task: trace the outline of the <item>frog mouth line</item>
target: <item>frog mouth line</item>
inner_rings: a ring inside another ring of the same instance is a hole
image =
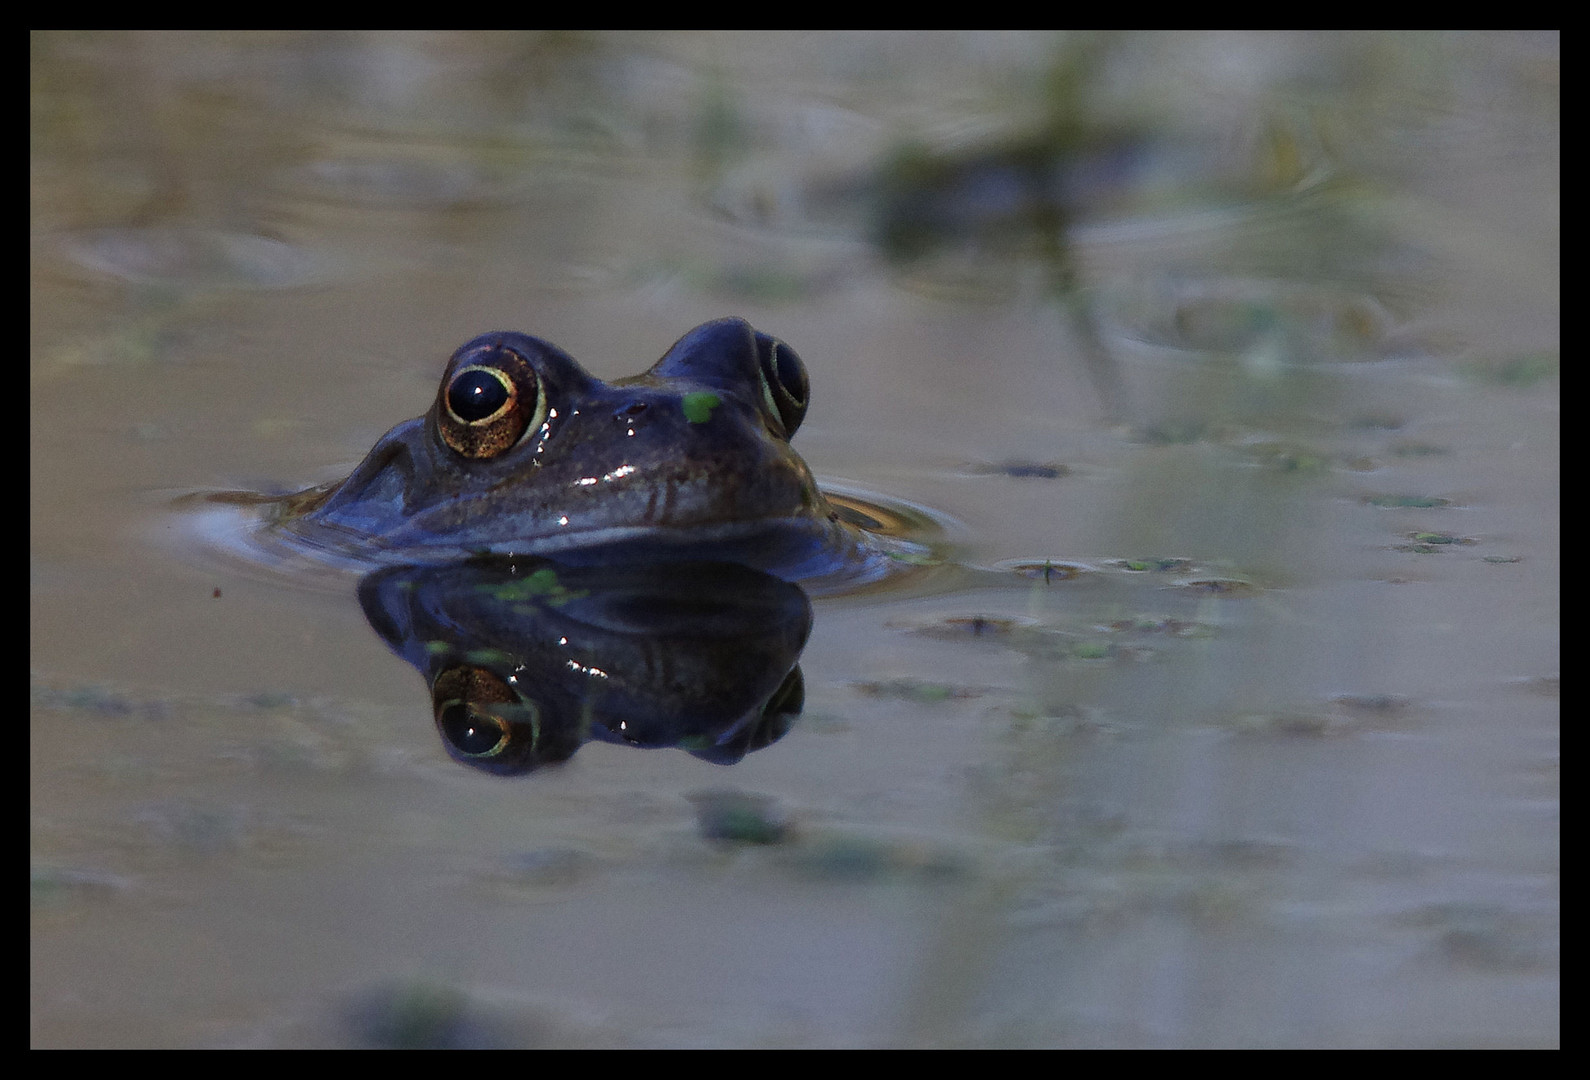
[[[824,515],[794,514],[772,517],[683,524],[651,524],[590,526],[537,535],[465,542],[440,537],[426,542],[400,533],[374,534],[300,516],[281,526],[299,541],[332,557],[346,553],[348,536],[357,536],[365,554],[361,561],[379,565],[400,562],[426,563],[482,554],[503,555],[564,555],[589,549],[598,556],[631,545],[637,557],[648,547],[659,547],[672,556],[715,545],[734,544],[749,548],[760,540],[772,548],[789,546],[792,537],[807,543],[840,527]]]

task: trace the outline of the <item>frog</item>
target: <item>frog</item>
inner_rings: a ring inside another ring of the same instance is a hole
[[[872,582],[900,565],[925,562],[925,548],[906,536],[905,516],[864,500],[825,492],[791,442],[807,413],[811,383],[805,363],[787,343],[734,316],[703,323],[683,335],[643,373],[606,382],[592,375],[561,347],[523,332],[497,331],[472,338],[451,355],[428,413],[392,427],[345,479],[279,500],[272,526],[299,546],[374,563],[433,563],[484,555],[551,557],[570,565],[679,559],[736,562],[793,581]]]

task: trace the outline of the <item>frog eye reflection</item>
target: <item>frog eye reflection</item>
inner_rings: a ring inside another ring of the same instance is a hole
[[[515,446],[528,429],[538,427],[545,420],[547,405],[543,387],[530,363],[515,353],[502,350],[476,363],[462,365],[452,372],[441,389],[437,422],[442,437],[449,447],[466,458],[483,459],[495,458]]]
[[[437,715],[437,723],[448,743],[460,754],[469,758],[494,757],[503,752],[510,742],[511,730],[500,718],[479,710],[465,702],[449,702]]]
[[[535,707],[525,705],[501,677],[483,667],[457,666],[441,672],[433,682],[433,702],[438,730],[454,754],[463,759],[478,762],[507,755],[512,747],[520,756],[534,745],[536,730]]]
[[[803,420],[808,405],[809,381],[805,366],[794,350],[778,339],[757,333],[757,355],[761,386],[765,403],[782,424],[786,438],[793,436]]]

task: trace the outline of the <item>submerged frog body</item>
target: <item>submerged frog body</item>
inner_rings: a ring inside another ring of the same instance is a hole
[[[804,364],[789,346],[733,317],[692,329],[644,374],[605,383],[557,347],[524,333],[498,332],[477,337],[452,355],[429,413],[391,429],[345,481],[285,499],[278,512],[278,527],[317,550],[375,561],[435,561],[484,552],[547,555],[592,561],[645,557],[730,559],[796,580],[887,557],[860,528],[866,515],[827,499],[789,441],[806,413],[809,383]]]

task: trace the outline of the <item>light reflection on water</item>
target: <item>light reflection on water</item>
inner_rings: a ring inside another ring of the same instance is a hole
[[[1555,36],[37,35],[32,41],[32,1041],[37,1045],[1554,1045],[1558,1039],[1558,45]],[[171,528],[167,496],[184,490],[305,485],[345,471],[387,426],[422,411],[447,352],[486,328],[518,328],[561,343],[606,377],[638,371],[688,326],[731,312],[792,342],[812,368],[813,410],[796,443],[813,467],[967,522],[953,587],[819,601],[805,659],[805,715],[787,736],[728,769],[676,752],[589,745],[568,766],[513,783],[458,770],[437,748],[422,684],[365,626],[350,595],[232,570],[145,537]]]

